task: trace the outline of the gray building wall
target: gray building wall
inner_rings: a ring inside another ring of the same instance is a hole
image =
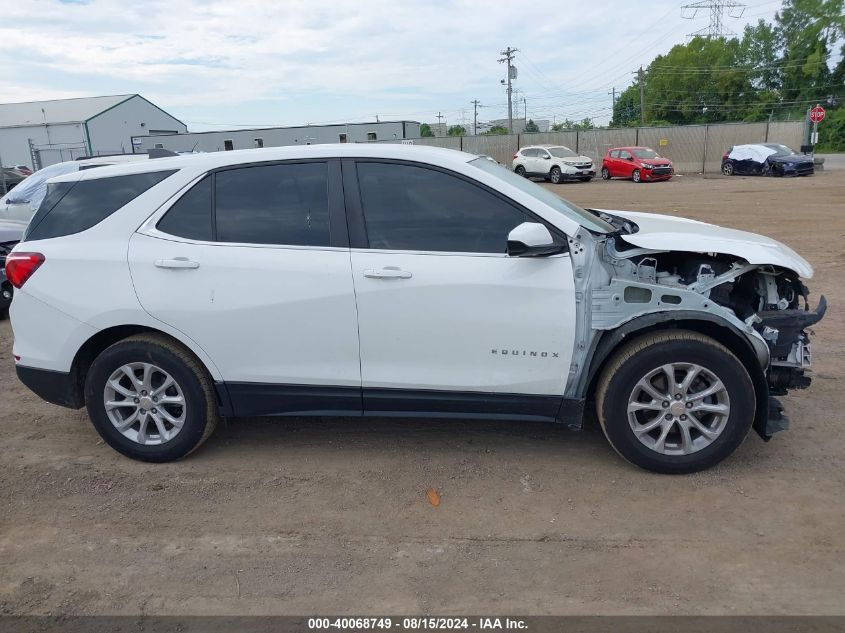
[[[29,144],[29,138],[37,148],[41,148],[42,166],[73,159],[87,153],[83,123],[62,123],[31,126],[20,126],[0,128],[0,156],[5,166],[21,164],[33,167]]]
[[[346,135],[346,142],[350,143],[419,138],[419,123],[408,121],[391,121],[387,122],[293,127],[263,128],[255,129],[188,133],[171,136],[135,136],[133,139],[135,151],[142,153],[159,145],[164,149],[175,151],[200,151],[204,152],[225,151],[227,139],[231,141],[232,149],[250,149],[258,146],[256,139],[261,139],[264,147],[273,147],[295,145],[336,143],[341,142],[341,135]],[[374,140],[369,134],[375,134]]]
[[[132,138],[155,133],[183,133],[187,131],[186,125],[154,105],[139,95],[135,95],[128,100],[89,119],[87,123],[88,138],[92,154],[133,153]]]

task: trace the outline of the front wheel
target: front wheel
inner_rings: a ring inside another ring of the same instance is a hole
[[[550,170],[549,177],[551,183],[555,184],[559,184],[562,180],[562,173],[559,167],[555,166]]]
[[[94,360],[86,377],[85,386],[86,405],[93,424],[105,442],[119,452],[134,459],[151,462],[166,462],[184,457],[200,446],[212,433],[219,416],[211,378],[198,359],[186,349],[164,336],[145,334],[127,338],[106,349]]]
[[[696,472],[713,466],[733,453],[749,432],[755,415],[755,391],[747,370],[734,354],[715,340],[695,332],[678,330],[647,335],[626,345],[611,359],[601,375],[596,392],[596,405],[600,423],[609,442],[620,455],[635,465],[654,472],[676,474]]]
[[[641,173],[639,169],[635,169],[632,174],[632,178],[633,182],[638,183],[642,182],[641,181]]]
[[[609,180],[611,179],[611,175],[608,168],[607,167],[603,167],[601,171],[601,176],[603,180]]]

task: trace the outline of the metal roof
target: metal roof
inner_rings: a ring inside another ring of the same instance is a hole
[[[134,94],[77,98],[0,104],[0,127],[31,126],[35,125],[85,122],[95,116],[135,96]]]

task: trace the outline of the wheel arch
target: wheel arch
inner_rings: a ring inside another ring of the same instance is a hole
[[[755,392],[755,417],[753,427],[765,439],[765,432],[769,411],[769,391],[765,368],[757,351],[748,339],[738,328],[714,315],[678,311],[646,315],[628,322],[614,330],[603,332],[594,345],[587,366],[586,378],[578,384],[576,398],[593,398],[599,377],[605,367],[622,345],[641,337],[658,331],[673,330],[688,330],[711,337],[734,353],[749,373]]]
[[[70,374],[72,383],[72,390],[71,399],[76,408],[84,407],[84,386],[86,376],[95,358],[103,351],[112,345],[131,336],[142,334],[155,334],[164,337],[190,352],[214,379],[218,373],[215,366],[197,346],[179,338],[168,332],[147,325],[133,324],[122,324],[101,329],[86,340],[77,351],[71,364]]]

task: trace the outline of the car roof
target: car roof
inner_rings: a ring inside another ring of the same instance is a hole
[[[85,180],[157,171],[176,170],[187,168],[200,172],[225,167],[267,162],[302,159],[358,158],[389,159],[414,161],[444,166],[464,164],[478,158],[477,155],[444,148],[390,143],[346,143],[290,146],[213,152],[201,154],[184,155],[106,166],[57,177],[54,182]]]

